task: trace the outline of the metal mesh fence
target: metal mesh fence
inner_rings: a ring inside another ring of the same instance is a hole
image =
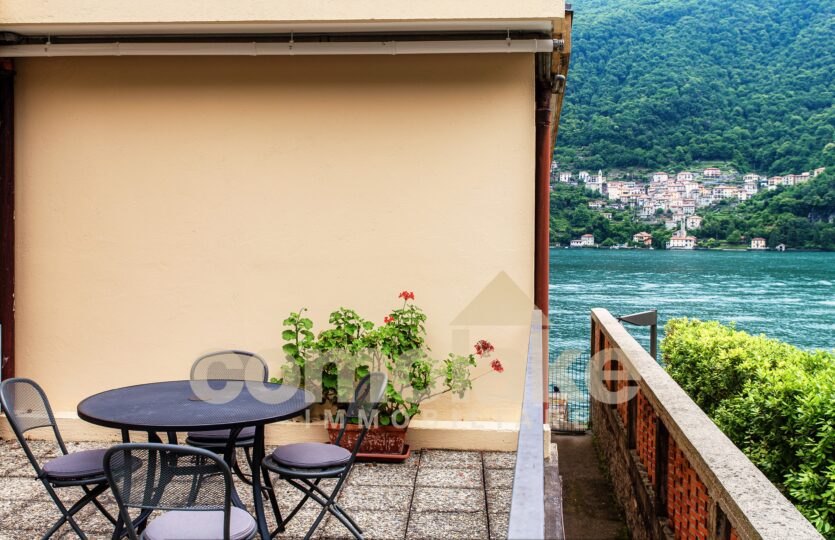
[[[550,361],[549,368],[549,412],[551,428],[553,432],[584,432],[588,430],[590,406],[588,386],[589,376],[589,354],[577,351],[569,351],[561,353]]]

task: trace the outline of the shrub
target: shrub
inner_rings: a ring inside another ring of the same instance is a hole
[[[717,322],[680,319],[668,322],[662,347],[668,372],[736,445],[792,500],[803,514],[828,538],[835,538],[835,354],[823,351],[806,351],[764,336],[753,336]]]

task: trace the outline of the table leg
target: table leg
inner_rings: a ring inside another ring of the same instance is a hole
[[[117,515],[117,519],[112,536],[112,540],[117,540],[122,537],[127,535],[127,532],[121,511]],[[121,429],[121,435],[123,443],[130,443],[130,434],[129,430],[125,429]]]
[[[253,453],[253,464],[251,473],[252,477],[253,499],[256,515],[256,519],[260,536],[262,540],[270,540],[271,536],[266,520],[263,503],[261,480],[261,464],[264,458],[265,447],[264,432],[265,428],[263,424],[256,426]]]
[[[223,454],[223,458],[226,463],[231,469],[235,459],[237,459],[236,452],[236,442],[242,428],[230,429],[230,434]],[[233,506],[246,510],[246,506],[240,498],[235,485],[233,481],[231,489],[231,502]]]

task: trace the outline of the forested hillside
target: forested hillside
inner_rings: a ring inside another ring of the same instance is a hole
[[[700,240],[711,238],[732,243],[758,236],[766,238],[770,248],[782,243],[791,247],[835,250],[835,172],[828,171],[807,183],[784,189],[762,192],[750,200],[737,206],[719,205],[704,214],[704,221],[698,233]]]
[[[739,170],[773,174],[794,173],[825,165],[834,165],[835,98],[835,2],[829,0],[580,0],[573,3],[575,11],[571,67],[555,156],[563,169],[656,168],[686,167],[696,162],[727,162]],[[828,156],[822,155],[828,144]]]

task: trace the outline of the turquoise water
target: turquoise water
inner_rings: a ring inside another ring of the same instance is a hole
[[[589,351],[590,309],[597,307],[608,308],[615,316],[656,308],[661,326],[671,318],[686,317],[737,323],[738,328],[754,334],[762,333],[803,348],[835,349],[835,253],[683,251],[641,250],[552,249],[550,297],[552,359],[560,352],[571,350]],[[633,328],[629,330],[648,347],[648,331]]]

